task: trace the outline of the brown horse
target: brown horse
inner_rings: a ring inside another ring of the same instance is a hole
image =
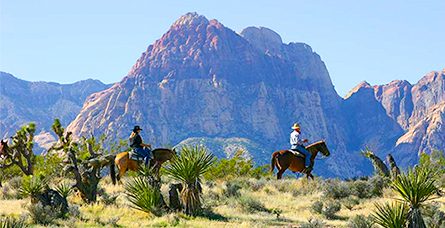
[[[115,160],[115,164],[117,167],[119,172],[116,177],[113,167],[110,172],[112,180],[117,179],[119,182],[127,170],[137,171],[140,166],[138,161],[130,159],[128,152],[123,152],[116,155]],[[176,152],[173,148],[173,150],[162,148],[157,148],[152,151],[153,158],[150,161],[149,167],[154,169],[157,174],[163,163],[172,159],[176,154]]]
[[[272,173],[276,165],[277,169],[278,167],[277,179],[281,179],[283,174],[287,170],[285,169],[290,169],[291,171],[296,172],[304,173],[303,171],[305,168],[305,160],[303,156],[298,156],[287,150],[281,150],[273,153],[271,161],[271,171]],[[320,151],[324,156],[329,156],[330,153],[324,141],[319,141],[306,147],[306,149],[312,154],[310,159],[313,167],[315,158]],[[305,173],[308,178],[314,178],[310,171]]]

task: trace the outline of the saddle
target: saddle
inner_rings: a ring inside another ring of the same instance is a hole
[[[301,151],[295,150],[290,149],[286,151],[290,153],[291,153],[298,157],[305,158],[305,155],[300,152]]]

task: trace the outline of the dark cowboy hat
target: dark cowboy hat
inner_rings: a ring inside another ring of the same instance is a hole
[[[139,127],[141,126],[136,125],[135,127],[134,125],[133,131],[135,132],[139,130],[143,130]]]

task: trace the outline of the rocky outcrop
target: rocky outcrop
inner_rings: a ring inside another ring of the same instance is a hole
[[[21,126],[30,122],[35,122],[37,126],[37,133],[43,132],[41,137],[35,137],[42,142],[44,148],[50,138],[45,132],[50,132],[52,124],[55,118],[59,118],[63,123],[70,123],[76,116],[80,110],[86,97],[95,92],[103,90],[109,87],[99,81],[91,79],[70,84],[62,84],[47,82],[32,82],[21,80],[8,73],[0,72],[0,92],[1,96],[0,103],[0,137],[4,138],[12,136]]]

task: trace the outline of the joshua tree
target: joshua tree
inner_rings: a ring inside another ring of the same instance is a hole
[[[201,185],[200,180],[203,174],[207,172],[215,160],[213,155],[207,152],[206,148],[199,146],[186,146],[181,149],[180,155],[174,158],[170,164],[165,168],[166,174],[179,181],[184,185],[180,193],[180,197],[183,205],[184,211],[187,215],[197,215],[201,208]]]
[[[389,177],[390,175],[390,173],[387,167],[381,159],[377,156],[370,150],[369,149],[365,149],[362,153],[363,155],[371,160],[375,170],[377,174],[381,175],[382,176]]]
[[[387,161],[390,166],[390,168],[391,178],[394,180],[399,174],[400,176],[400,170],[396,164],[395,160],[390,153],[389,155],[388,153],[387,157]]]
[[[83,138],[78,142],[74,142],[72,138],[71,132],[64,133],[65,131],[57,118],[52,126],[53,130],[59,138],[58,142],[54,144],[50,150],[62,151],[66,158],[65,162],[66,164],[64,169],[65,173],[72,173],[76,182],[74,186],[78,189],[83,200],[88,203],[96,202],[98,184],[101,178],[101,171],[104,166],[111,164],[114,160],[114,155],[109,154],[104,156],[100,151],[102,150],[101,144],[97,142],[94,136],[88,139]],[[114,165],[110,165],[110,172],[114,173]]]
[[[33,175],[33,165],[35,157],[33,150],[33,139],[36,127],[35,123],[30,123],[27,125],[22,127],[12,138],[12,144],[10,147],[6,141],[1,140],[0,151],[0,168],[7,168],[16,164],[25,175]]]

